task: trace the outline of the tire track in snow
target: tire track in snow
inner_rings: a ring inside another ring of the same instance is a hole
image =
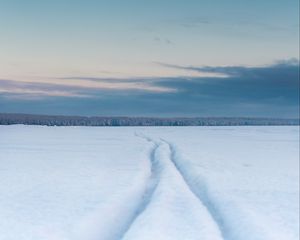
[[[140,232],[138,227],[141,222],[139,222],[141,218],[145,219],[144,212],[148,212],[146,215],[150,212],[155,211],[155,215],[149,214],[153,217],[158,213],[161,202],[167,203],[169,202],[168,197],[173,202],[172,198],[175,197],[176,200],[178,196],[179,198],[177,203],[189,203],[193,205],[185,205],[190,210],[195,208],[195,212],[198,217],[194,217],[199,220],[199,224],[204,224],[199,226],[200,236],[203,232],[203,238],[207,240],[207,233],[211,237],[210,239],[225,239],[221,229],[211,212],[199,197],[195,193],[176,164],[173,158],[174,153],[171,144],[161,138],[157,141],[143,134],[134,134],[138,137],[144,138],[149,142],[155,144],[156,148],[152,153],[151,162],[159,169],[160,173],[159,180],[157,177],[156,185],[151,192],[151,196],[146,199],[147,200],[140,212],[139,210],[126,232],[124,232],[123,239],[128,237],[127,233],[130,234],[128,239],[136,239],[134,233]],[[170,188],[179,187],[180,192],[184,194],[180,196],[175,195],[163,188],[170,187]],[[162,147],[164,150],[166,155],[161,159]],[[196,233],[198,228],[196,223],[195,227]],[[147,231],[142,234],[149,234]],[[151,219],[155,222],[155,217]],[[154,222],[149,222],[150,226]],[[161,226],[157,226],[159,230]],[[188,221],[194,218],[193,216]],[[208,221],[203,221],[204,218]],[[140,237],[144,235],[137,235]],[[181,185],[184,188],[180,188]],[[172,209],[172,205],[169,209]],[[159,238],[159,235],[155,236]],[[158,195],[156,194],[158,190]]]
[[[179,166],[176,155],[177,155],[177,151],[173,144],[172,144],[164,139],[161,139],[161,141],[165,142],[169,147],[171,153],[170,156],[170,160],[172,163],[184,180],[186,184],[189,189],[205,207],[209,213],[219,229],[219,230],[222,235],[223,239],[228,240],[234,239],[233,238],[227,228],[224,220],[222,216],[218,210],[216,205],[211,200],[207,192],[207,187],[205,183],[202,183],[202,188],[200,189],[194,184],[186,171],[180,166]]]
[[[135,134],[135,135],[143,138],[150,142],[154,146],[150,149],[148,157],[150,162],[150,170],[145,179],[139,179],[140,181],[133,184],[128,191],[123,193],[122,197],[117,197],[115,201],[104,204],[82,220],[79,226],[74,231],[72,239],[81,240],[115,240],[122,239],[140,214],[146,209],[151,200],[152,195],[156,188],[160,178],[160,169],[156,160],[155,154],[160,144],[145,137]],[[107,216],[107,218],[103,220],[103,216]]]
[[[142,198],[142,200],[137,207],[135,213],[132,218],[128,221],[126,228],[118,235],[121,236],[117,239],[122,239],[126,234],[139,215],[141,215],[147,207],[150,202],[151,202],[152,196],[158,184],[160,176],[160,171],[159,164],[155,156],[156,152],[160,145],[160,143],[153,140],[141,134],[135,133],[135,136],[142,138],[154,145],[154,146],[151,151],[149,157],[151,165],[151,174],[149,180]]]

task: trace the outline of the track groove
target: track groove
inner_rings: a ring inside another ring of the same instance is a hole
[[[151,171],[151,175],[148,181],[148,184],[143,195],[142,200],[137,208],[135,213],[132,219],[130,219],[126,228],[121,235],[119,239],[123,239],[127,232],[128,232],[132,225],[135,221],[144,211],[147,207],[150,202],[151,202],[152,196],[158,184],[160,176],[160,170],[158,164],[159,164],[156,159],[155,154],[161,143],[157,143],[149,138],[146,137],[146,136],[135,133],[135,136],[140,137],[155,145],[154,146],[151,151],[150,154]]]
[[[176,155],[176,150],[174,146],[170,143],[167,141],[163,139],[160,140],[164,142],[169,146],[169,148],[171,153],[170,156],[170,160],[173,164],[184,180],[187,186],[190,190],[197,198],[206,208],[214,221],[218,227],[222,235],[223,240],[224,239],[229,240],[234,239],[230,235],[230,233],[227,228],[224,220],[221,214],[218,210],[216,206],[210,198],[210,197],[207,192],[207,188],[206,184],[202,181],[202,185],[201,189],[200,189],[193,184],[188,176],[188,174],[178,165]]]
[[[206,192],[206,186],[200,191],[196,187],[190,180],[186,173],[178,164],[176,158],[176,150],[174,146],[170,143],[164,139],[160,139],[157,141],[143,134],[139,134],[135,133],[136,136],[142,138],[151,143],[155,145],[154,146],[150,154],[151,168],[151,175],[148,186],[145,191],[143,199],[136,211],[136,213],[128,225],[126,229],[123,233],[120,239],[124,238],[126,234],[139,216],[143,213],[151,201],[152,200],[152,196],[160,180],[161,171],[160,166],[159,159],[156,159],[156,152],[161,145],[161,144],[165,144],[168,146],[170,153],[169,160],[174,168],[182,178],[188,190],[193,195],[198,199],[200,204],[205,207],[219,231],[221,235],[222,239],[231,240],[229,239],[233,239],[228,236],[228,232],[224,228],[224,222],[222,218],[218,212],[214,204],[210,202],[210,200]]]

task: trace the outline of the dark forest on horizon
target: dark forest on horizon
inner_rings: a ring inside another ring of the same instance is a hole
[[[49,115],[19,114],[5,113],[0,113],[0,125],[11,125],[16,124],[33,125],[56,126],[251,126],[260,125],[264,126],[287,125],[299,125],[299,119],[290,119],[268,118],[259,118],[237,117],[179,117],[169,118],[147,117],[110,117],[96,116],[92,117],[80,116],[71,116]]]

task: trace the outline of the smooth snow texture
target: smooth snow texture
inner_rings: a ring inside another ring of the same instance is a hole
[[[131,128],[61,127],[20,126],[0,126],[0,240],[73,240],[154,239],[265,240],[295,240],[299,238],[299,127],[184,127],[180,128],[164,127]]]

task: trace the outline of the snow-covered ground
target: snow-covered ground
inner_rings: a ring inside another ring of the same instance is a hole
[[[145,128],[133,127],[102,128],[92,127],[50,127],[17,125],[15,126],[0,126],[0,240],[111,240],[115,239],[138,240],[170,239],[237,240],[299,240],[299,127],[149,127]]]

